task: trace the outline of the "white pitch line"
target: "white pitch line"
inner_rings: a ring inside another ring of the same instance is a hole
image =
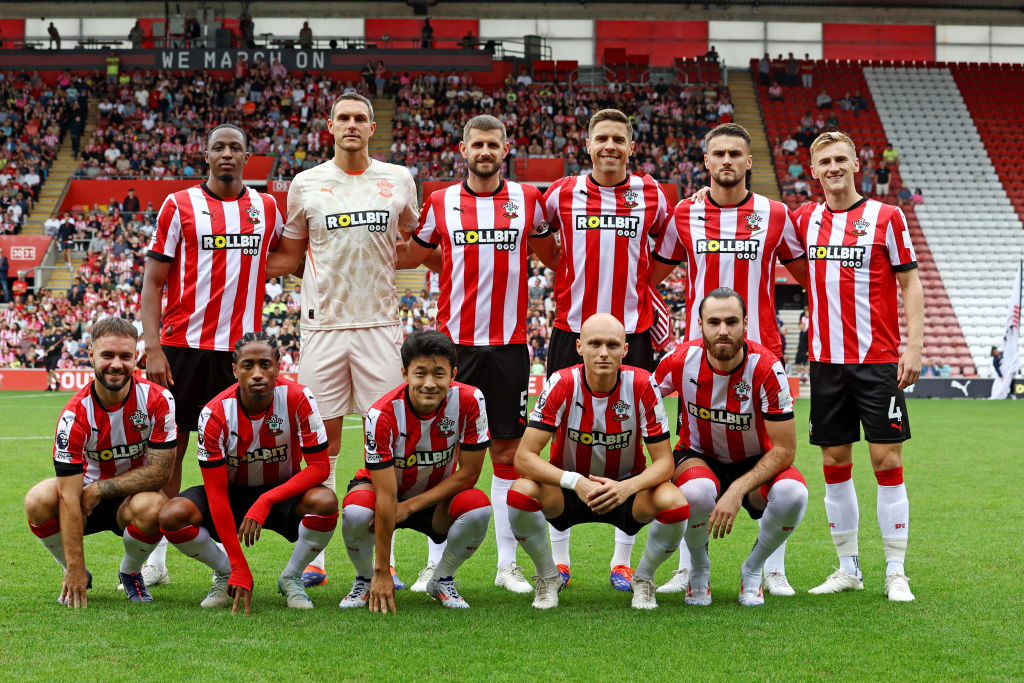
[[[53,437],[49,436],[3,436],[5,437],[0,437],[0,441],[14,440],[27,439],[41,439],[52,440]]]
[[[14,397],[16,396],[4,396],[3,393],[0,393],[0,401],[5,399],[14,400],[20,400],[26,398],[43,398],[53,396],[53,393],[42,393],[30,394]],[[67,392],[69,398],[74,395],[72,392]]]

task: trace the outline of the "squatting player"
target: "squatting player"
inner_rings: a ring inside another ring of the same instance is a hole
[[[551,375],[533,411],[514,463],[521,476],[508,493],[509,520],[517,539],[534,562],[537,573],[534,608],[545,609],[556,607],[563,582],[547,542],[548,523],[560,531],[579,523],[600,522],[613,525],[631,535],[653,521],[641,561],[631,579],[632,607],[640,609],[656,608],[654,572],[677,547],[684,532],[689,511],[685,496],[669,481],[672,469],[669,425],[657,387],[648,371],[621,364],[629,349],[623,325],[611,314],[594,314],[583,323],[577,346],[584,362]],[[549,463],[538,455],[554,434]],[[641,440],[646,443],[652,462],[647,467]]]
[[[174,399],[166,389],[150,381],[134,377],[138,330],[125,319],[113,317],[101,320],[92,326],[89,353],[95,378],[66,404],[57,425],[53,455],[56,477],[42,481],[29,491],[24,503],[31,531],[65,570],[59,601],[73,607],[87,607],[86,590],[93,580],[84,563],[83,536],[109,529],[123,538],[125,552],[117,575],[130,601],[152,602],[142,574],[142,565],[161,538],[157,516],[167,497],[160,490],[166,485],[172,470],[177,436]]]
[[[682,200],[675,208],[673,219],[659,239],[653,255],[652,281],[661,282],[681,261],[686,260],[687,292],[685,340],[700,340],[702,335],[696,308],[707,294],[719,287],[729,287],[739,292],[745,301],[757,302],[750,307],[746,333],[748,339],[762,344],[778,358],[782,357],[782,341],[776,324],[774,274],[776,262],[779,258],[802,286],[807,287],[807,262],[795,228],[795,219],[785,205],[749,191],[745,183],[746,172],[753,166],[749,134],[740,124],[720,124],[706,134],[704,159],[710,178],[710,192],[697,194],[703,201]],[[785,543],[765,562],[765,587],[774,595],[791,595],[795,593],[785,576]],[[658,588],[662,593],[680,592],[686,589],[690,565],[686,547],[681,545],[679,568],[668,583]]]
[[[810,147],[812,176],[820,182],[826,202],[800,208],[797,228],[809,256],[810,302],[809,344],[811,395],[809,431],[811,444],[821,445],[826,486],[825,509],[841,567],[811,592],[816,594],[863,589],[858,553],[859,508],[852,478],[852,443],[858,440],[862,423],[877,484],[877,514],[887,563],[883,591],[891,601],[913,601],[904,566],[909,524],[909,507],[902,469],[902,442],[911,437],[903,390],[920,376],[924,314],[923,291],[905,218],[900,208],[858,195],[854,177],[860,163],[852,139],[842,132],[827,132],[817,137]],[[896,282],[901,290],[908,331],[907,347],[901,356]]]
[[[371,159],[367,146],[375,128],[372,102],[358,93],[344,93],[333,102],[327,125],[335,140],[334,158],[299,174],[291,182],[288,197],[288,221],[279,250],[268,259],[269,277],[292,273],[304,265],[301,290],[301,347],[298,380],[312,390],[323,412],[329,444],[330,475],[324,485],[335,490],[335,472],[345,414],[365,415],[374,402],[401,382],[399,348],[402,342],[395,274],[398,240],[409,235],[418,223],[417,194],[409,169]],[[321,554],[303,576],[307,586],[318,585],[327,579]]]
[[[426,585],[426,591],[447,608],[469,608],[456,587],[454,574],[485,538],[492,510],[487,496],[474,486],[480,474],[489,437],[485,400],[479,389],[456,382],[457,360],[455,344],[441,332],[413,332],[402,345],[402,374],[405,381],[377,401],[367,414],[365,432],[365,467],[357,472],[343,501],[343,536],[357,575],[350,592],[339,605],[342,609],[369,606],[370,611],[395,612],[395,586],[389,571],[391,540],[396,527],[418,530],[445,548]]]
[[[247,135],[235,125],[221,124],[210,131],[204,156],[210,171],[205,183],[168,195],[158,214],[157,229],[149,246],[143,284],[141,307],[148,379],[170,389],[176,400],[176,422],[180,431],[172,475],[164,491],[171,498],[180,491],[182,461],[189,442],[189,433],[196,430],[200,411],[207,402],[234,382],[230,369],[232,344],[245,333],[261,330],[265,287],[265,272],[268,251],[276,247],[284,223],[274,198],[243,185],[243,169],[249,157]],[[163,541],[142,571],[149,586],[168,583],[165,560],[167,543]],[[161,311],[164,286],[168,287],[166,309]]]
[[[693,563],[686,588],[686,604],[708,606],[711,602],[708,537],[723,538],[730,532],[741,504],[759,524],[759,532],[753,548],[741,568],[740,603],[746,607],[764,604],[761,576],[765,560],[784,543],[802,519],[807,505],[807,490],[802,475],[792,466],[795,450],[795,423],[787,376],[775,353],[746,336],[748,315],[745,303],[737,291],[724,287],[711,290],[701,301],[697,311],[702,338],[680,346],[660,362],[655,376],[663,396],[679,391],[679,442],[673,453],[676,462],[675,481],[690,503],[690,523],[683,537]]]
[[[213,584],[201,607],[244,606],[245,614],[250,612],[253,578],[239,542],[251,547],[258,540],[264,527],[275,531],[296,545],[277,583],[290,608],[307,609],[313,607],[302,584],[301,575],[308,562],[327,545],[334,532],[338,515],[337,499],[332,491],[321,485],[328,473],[327,438],[315,399],[306,387],[279,376],[279,351],[275,340],[262,332],[244,334],[235,344],[232,367],[237,383],[220,393],[201,411],[198,456],[204,483],[167,502],[160,514],[160,528],[175,547],[214,570]],[[225,549],[218,548],[214,539],[219,539]],[[307,467],[299,468],[304,458]]]
[[[399,257],[399,268],[417,266],[438,246],[441,258],[438,328],[457,344],[460,381],[480,389],[485,398],[492,444],[489,449],[494,471],[490,494],[494,509],[498,559],[495,583],[519,594],[533,591],[515,560],[517,545],[509,527],[505,505],[506,493],[517,476],[512,461],[525,427],[529,373],[529,354],[526,342],[528,251],[534,251],[548,267],[557,268],[558,246],[548,229],[542,194],[534,187],[503,179],[501,169],[509,148],[504,125],[495,116],[479,115],[466,122],[460,151],[467,161],[468,176],[465,182],[432,193],[425,203],[418,228],[407,245],[406,258]],[[433,556],[412,590],[416,590],[432,573],[436,560]]]
[[[651,330],[654,319],[650,287],[651,255],[650,239],[662,234],[671,213],[664,190],[652,177],[628,172],[628,161],[635,148],[632,125],[624,113],[613,108],[596,112],[590,119],[586,144],[593,166],[592,173],[563,178],[552,184],[545,196],[549,221],[560,236],[561,253],[554,286],[556,313],[548,351],[547,376],[579,362],[576,344],[583,321],[596,313],[609,313],[624,325],[629,350],[623,362],[653,373],[654,366]],[[629,591],[633,537],[617,527],[610,576],[611,585],[619,590]],[[569,581],[569,533],[552,530],[551,539],[556,561],[565,581]]]

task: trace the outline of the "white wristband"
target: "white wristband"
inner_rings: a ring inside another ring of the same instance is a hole
[[[561,488],[565,489],[574,490],[576,485],[580,479],[582,479],[583,475],[577,472],[566,471],[561,475],[560,484]]]

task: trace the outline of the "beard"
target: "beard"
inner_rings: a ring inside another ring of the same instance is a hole
[[[715,183],[721,187],[730,189],[745,181],[745,173],[736,174],[728,178],[723,178],[720,171],[718,175],[713,176]]]
[[[107,373],[95,373],[96,381],[100,383],[103,387],[109,391],[116,392],[124,388],[127,383],[131,380],[131,373],[127,373],[124,375],[119,383]]]
[[[718,361],[728,361],[734,359],[742,348],[745,340],[742,336],[734,341],[727,347],[719,347],[716,342],[725,340],[715,337],[709,337],[705,335],[703,338],[705,347],[709,354]]]
[[[224,183],[230,183],[234,182],[236,178],[235,174],[229,173],[223,173],[216,176],[217,180]]]
[[[502,163],[495,161],[490,171],[481,170],[480,163],[478,162],[468,161],[467,164],[470,171],[472,173],[476,176],[483,179],[491,178],[502,169]]]

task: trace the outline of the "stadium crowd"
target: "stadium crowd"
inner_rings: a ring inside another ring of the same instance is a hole
[[[59,144],[76,118],[85,119],[92,84],[80,76],[74,76],[66,71],[59,75],[55,86],[47,85],[37,71],[27,72],[0,71],[0,234],[16,234],[20,232],[46,179]]]
[[[509,80],[503,88],[488,92],[462,74],[401,76],[396,101],[390,162],[407,166],[420,179],[437,179],[462,176],[466,172],[465,161],[457,152],[461,128],[470,117],[489,112],[501,120],[508,130],[511,146],[507,163],[511,165],[516,157],[558,157],[566,159],[566,175],[574,175],[589,170],[591,162],[585,146],[587,120],[599,109],[615,108],[625,112],[634,123],[636,147],[634,168],[666,182],[677,183],[684,194],[708,183],[703,164],[701,142],[705,133],[718,123],[730,121],[733,111],[728,88],[694,85],[685,87],[620,85],[613,83],[599,91],[560,84],[534,84]]]

